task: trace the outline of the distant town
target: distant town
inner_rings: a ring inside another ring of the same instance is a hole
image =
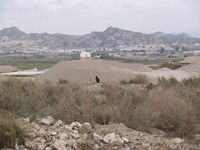
[[[123,30],[116,28],[110,27],[103,32],[93,32],[90,34],[81,36],[81,37],[58,34],[51,35],[46,33],[38,34],[27,34],[21,31],[15,27],[7,28],[0,31],[0,55],[14,55],[27,56],[25,57],[32,56],[61,55],[65,56],[75,54],[79,55],[82,51],[90,52],[92,56],[92,59],[105,59],[114,58],[118,59],[139,60],[156,60],[161,59],[182,58],[190,56],[200,56],[200,39],[196,38],[192,38],[184,33],[177,35],[170,34],[166,34],[159,32],[152,34],[147,35],[145,34],[129,31]]]

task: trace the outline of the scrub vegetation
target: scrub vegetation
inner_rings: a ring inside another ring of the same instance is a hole
[[[89,90],[84,87],[89,86],[89,85],[74,84],[67,82],[61,81],[57,83],[53,83],[48,81],[40,82],[42,81],[32,81],[10,78],[2,78],[0,82],[0,109],[14,114],[18,117],[30,117],[31,121],[35,120],[37,116],[43,117],[48,115],[52,116],[56,119],[60,119],[68,123],[75,121],[78,121],[82,123],[87,121],[94,125],[98,123],[103,124],[108,124],[109,122],[122,123],[131,128],[147,132],[151,132],[154,127],[167,133],[172,136],[177,136],[191,138],[197,132],[200,121],[199,119],[200,111],[200,101],[199,97],[200,93],[200,78],[192,78],[186,79],[180,82],[173,78],[167,79],[163,78],[159,79],[157,84],[152,84],[144,77],[140,78],[141,88],[136,88],[133,90],[125,87],[119,83],[117,85],[107,83],[99,84],[100,89],[96,90]],[[132,82],[132,80],[138,81],[138,77],[129,81],[127,84],[140,84],[137,82]],[[0,131],[2,132],[3,127],[1,124]],[[11,127],[17,131],[19,130],[14,127]],[[96,85],[90,85],[91,86],[97,86]],[[141,81],[143,79],[146,81]]]

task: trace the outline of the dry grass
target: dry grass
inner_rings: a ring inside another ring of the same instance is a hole
[[[11,115],[8,113],[2,112],[1,110],[0,121],[0,148],[10,148],[15,149],[15,143],[17,138],[20,145],[24,143],[24,130],[20,128],[20,127],[15,120],[15,118]]]
[[[139,75],[135,75],[135,77],[130,79],[131,80],[125,81],[127,80],[121,80],[119,81],[121,85],[128,84],[145,84],[146,85],[150,83],[150,82],[146,75],[138,74]]]
[[[192,136],[195,131],[195,127],[194,127],[197,122],[197,109],[193,102],[185,98],[189,96],[187,92],[185,96],[178,92],[182,89],[177,89],[177,86],[176,89],[166,89],[160,88],[154,89],[148,94],[148,98],[146,100],[138,109],[143,110],[146,116],[147,116],[153,120],[152,125],[155,127],[165,131],[172,134],[181,136],[182,137],[188,137]],[[185,92],[188,89],[184,89]]]
[[[156,85],[147,86],[148,89],[143,90],[139,89],[130,90],[121,87],[121,85],[103,84],[100,91],[92,91],[84,90],[82,85],[74,84],[63,84],[47,82],[35,82],[9,78],[7,79],[1,79],[0,84],[0,109],[4,109],[15,114],[19,117],[30,117],[33,121],[37,115],[43,117],[43,116],[50,115],[57,119],[61,119],[67,123],[71,123],[73,121],[86,122],[90,122],[94,125],[95,123],[106,124],[110,122],[123,123],[127,126],[136,129],[148,132],[150,132],[152,128],[158,128],[172,135],[177,135],[183,137],[191,137],[196,131],[195,125],[199,124],[200,106],[200,99],[199,101],[200,89],[200,78],[193,78],[182,81],[184,82],[179,82],[173,78],[167,80],[163,78],[158,81],[160,82]],[[104,101],[96,98],[96,95],[101,95],[105,97]]]

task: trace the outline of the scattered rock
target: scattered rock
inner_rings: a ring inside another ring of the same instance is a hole
[[[60,126],[60,124],[61,126],[63,122],[60,120],[59,120],[53,125],[56,127]]]
[[[45,150],[46,145],[44,144],[39,144],[37,148],[37,150]]]
[[[39,128],[41,129],[37,132],[36,133],[37,137],[45,137],[47,133],[43,128]]]
[[[66,125],[64,125],[64,129],[69,132],[73,131],[72,130],[72,126]]]
[[[68,138],[68,134],[64,133],[61,133],[59,139],[62,140],[67,140]]]
[[[73,146],[73,145],[76,141],[73,139],[69,139],[71,140],[67,140],[68,146],[71,146],[69,147]]]
[[[187,143],[182,139],[178,138],[168,139],[160,135],[152,135],[127,128],[124,124],[117,124],[101,125],[95,124],[94,129],[92,129],[90,123],[85,123],[81,124],[78,122],[74,122],[69,125],[64,125],[60,119],[53,125],[54,120],[49,116],[42,119],[39,124],[35,123],[36,122],[28,123],[22,119],[17,120],[22,124],[23,127],[27,128],[26,130],[25,147],[21,147],[20,150],[36,149],[39,150],[73,150],[90,149],[99,150],[103,149],[107,150],[133,150],[131,149],[138,150],[147,149],[152,150],[157,149],[161,150],[176,149],[183,149],[187,150],[192,149],[199,149],[198,145],[192,145]],[[197,140],[200,136],[198,134],[196,138]],[[19,120],[22,120],[21,123]],[[43,123],[46,121],[46,124]]]
[[[29,140],[32,140],[36,138],[36,134],[34,133],[27,133],[26,136]]]
[[[108,144],[109,142],[110,144],[111,140],[115,138],[115,133],[110,133],[106,135],[103,139],[104,142]]]
[[[78,144],[76,143],[73,144],[73,149],[78,150]]]
[[[45,150],[52,150],[52,148],[50,147],[46,147]]]
[[[39,131],[41,127],[37,124],[34,122],[31,123],[31,124],[33,128],[37,130],[38,131]]]
[[[93,137],[95,141],[99,141],[103,139],[103,138],[104,137],[100,136],[94,132]],[[107,140],[106,139],[106,141],[107,141]]]
[[[87,140],[88,136],[88,134],[86,133],[82,135],[82,139],[85,140]]]
[[[30,149],[34,149],[33,148],[35,144],[34,142],[25,142],[25,147]]]
[[[184,142],[185,141],[179,138],[172,138],[174,139],[170,139],[176,144],[180,144]]]
[[[130,142],[127,138],[123,137],[122,136],[122,140],[126,143],[129,143]]]
[[[95,150],[99,150],[100,148],[100,146],[96,144],[97,145],[94,145],[93,149]]]
[[[111,139],[110,144],[114,146],[121,146],[125,143],[124,142],[120,137],[119,135],[115,135],[114,138]]]
[[[78,122],[74,122],[70,124],[70,126],[72,129],[77,128],[77,129],[81,127],[81,124]]]
[[[53,125],[54,121],[54,119],[50,116],[46,116],[48,117],[44,117],[39,123],[39,124],[44,125],[50,125],[48,126]]]
[[[70,135],[75,139],[76,139],[80,138],[80,134],[76,133],[71,133]]]
[[[58,150],[67,150],[66,146],[67,144],[67,142],[60,140],[56,140],[53,145],[53,149],[54,148]]]
[[[58,134],[57,132],[51,132],[51,135],[54,136]]]
[[[91,125],[89,125],[91,124],[87,122],[85,123],[84,123],[80,126],[79,131],[80,133],[84,134],[85,133],[89,133],[92,129]]]

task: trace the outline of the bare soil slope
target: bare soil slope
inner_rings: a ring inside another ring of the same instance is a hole
[[[182,61],[179,63],[193,63],[200,62],[200,56],[197,56],[193,57],[188,57],[186,58]]]
[[[179,70],[187,72],[198,73],[200,73],[200,61],[198,62],[190,63],[192,64],[188,65],[184,66],[178,69]]]
[[[0,65],[0,73],[11,72],[16,71],[20,70],[15,67],[7,65]]]

